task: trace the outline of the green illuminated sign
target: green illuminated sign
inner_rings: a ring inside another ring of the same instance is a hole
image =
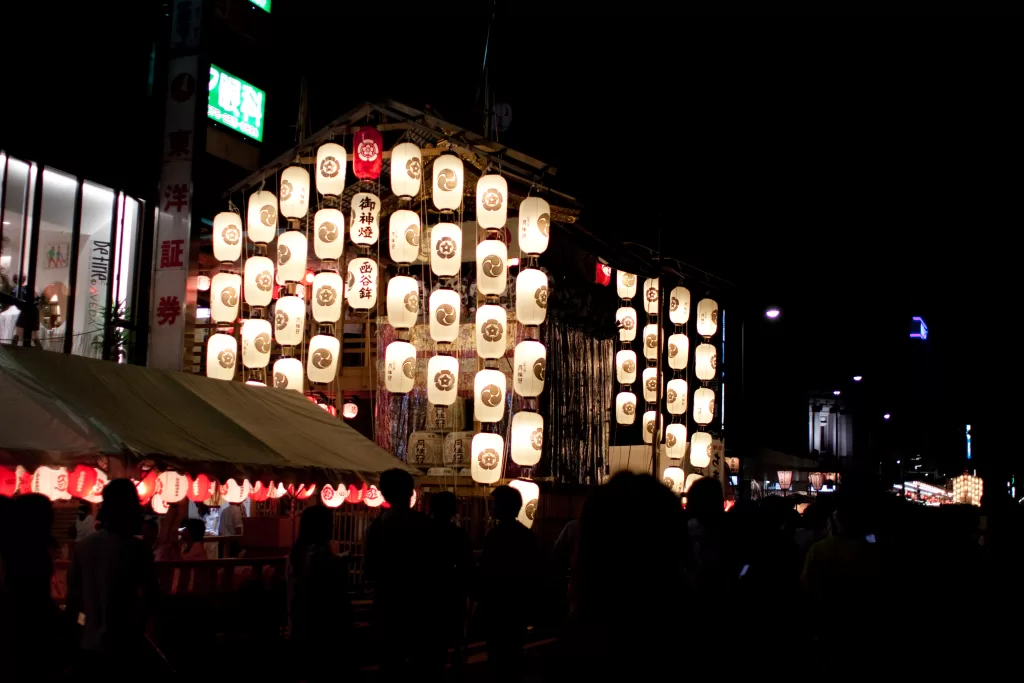
[[[265,100],[265,92],[211,64],[208,103],[208,117],[230,128],[258,141],[262,141]],[[269,9],[270,0],[265,0]]]
[[[271,12],[271,4],[272,0],[248,0],[253,4],[269,13]]]

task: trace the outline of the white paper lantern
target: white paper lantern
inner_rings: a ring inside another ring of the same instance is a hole
[[[644,400],[647,402],[655,402],[657,399],[657,369],[652,367],[648,367],[643,370],[642,377],[642,384]]]
[[[674,459],[680,459],[685,456],[686,448],[687,430],[685,424],[673,423],[666,426],[665,440],[667,457]]]
[[[401,209],[392,213],[389,218],[389,246],[391,259],[397,263],[414,263],[419,256],[421,235],[420,218],[415,212],[405,209]]]
[[[329,142],[320,146],[317,151],[316,168],[316,188],[322,195],[339,196],[343,193],[345,187],[347,166],[347,152],[342,145],[333,142]]]
[[[477,290],[480,294],[489,295],[500,295],[505,292],[507,281],[507,246],[499,240],[485,240],[478,244],[476,255]]]
[[[431,241],[430,262],[433,273],[439,276],[453,276],[459,273],[461,266],[462,244],[462,230],[457,226],[450,223],[439,223],[432,228],[430,237]]]
[[[544,432],[544,421],[542,416],[536,412],[520,411],[513,415],[511,426],[511,436],[510,455],[513,462],[520,466],[531,467],[537,464],[541,458]]]
[[[504,438],[499,434],[481,433],[474,436],[472,442],[471,475],[475,482],[485,484],[492,484],[497,482],[501,477],[504,452]]]
[[[228,334],[218,333],[211,336],[207,342],[206,369],[207,377],[229,381],[234,379],[237,356],[237,342],[234,336]]]
[[[284,232],[279,236],[277,242],[277,278],[280,283],[295,282],[301,282],[305,275],[307,260],[307,240],[304,234],[296,230]]]
[[[542,271],[535,269],[525,269],[520,272],[516,280],[516,311],[519,322],[525,325],[538,325],[544,322],[546,315],[549,291],[547,275]]]
[[[503,228],[507,220],[508,200],[508,187],[507,182],[502,176],[495,174],[489,174],[479,177],[476,189],[476,216],[477,224],[482,228],[488,229]],[[520,206],[520,213],[522,216],[522,210]]]
[[[684,324],[688,321],[690,308],[690,293],[688,289],[684,287],[678,286],[673,288],[670,295],[669,310],[669,317],[671,322],[677,324]]]
[[[686,369],[689,350],[688,338],[682,334],[674,334],[669,336],[668,341],[668,362],[670,369]]]
[[[353,243],[359,245],[374,245],[379,238],[379,216],[381,205],[381,200],[376,194],[361,192],[354,195],[351,202],[350,227],[350,236]]]
[[[422,165],[421,152],[416,144],[409,142],[404,142],[397,145],[392,149],[390,165],[390,181],[393,194],[400,197],[414,197],[419,193],[422,176]]]
[[[694,473],[687,476],[686,481],[684,488],[684,493],[688,492],[691,487],[694,483],[700,479],[705,478],[700,475]]]
[[[718,303],[711,299],[703,299],[698,303],[697,310],[697,330],[700,335],[706,337],[712,336],[717,332],[718,318]]]
[[[326,208],[318,210],[314,217],[314,251],[316,256],[321,259],[340,259],[344,250],[344,214],[337,208]]]
[[[169,503],[176,503],[184,499],[188,491],[188,479],[186,475],[176,472],[167,471],[162,473],[158,477],[158,490],[164,502]]]
[[[265,244],[273,241],[277,233],[278,204],[276,195],[269,191],[258,191],[250,196],[248,201],[247,220],[247,232],[249,239],[255,243],[261,243]]]
[[[305,305],[304,300],[296,296],[285,296],[278,299],[275,305],[275,339],[281,346],[294,346],[302,343],[304,334],[305,316]]]
[[[429,402],[436,405],[452,405],[456,401],[459,382],[459,360],[451,356],[438,355],[430,358],[428,362],[426,379],[427,385],[427,397]]]
[[[293,390],[304,394],[304,379],[302,363],[298,358],[280,358],[274,363],[273,370],[273,385],[275,388]]]
[[[699,344],[695,351],[695,373],[698,379],[705,380],[711,380],[716,377],[717,357],[717,351],[715,346],[710,344]]]
[[[462,159],[452,154],[444,154],[436,158],[433,164],[433,174],[432,195],[433,203],[438,210],[453,210],[459,208],[462,202],[464,169]]]
[[[645,311],[649,314],[659,314],[659,278],[645,280],[643,290]]]
[[[474,390],[475,402],[474,415],[475,419],[481,422],[498,422],[504,417],[506,386],[506,375],[499,370],[489,369],[477,371],[474,382]]]
[[[240,216],[233,212],[222,212],[214,215],[212,236],[214,257],[222,262],[234,262],[240,258],[242,249],[242,221]]]
[[[170,510],[168,503],[162,498],[161,494],[157,493],[152,496],[149,501],[150,506],[153,512],[158,515],[164,515]]]
[[[692,467],[705,468],[711,463],[712,444],[712,438],[710,434],[706,432],[697,432],[692,435],[691,439],[690,456],[689,460]]]
[[[385,387],[390,393],[405,394],[412,390],[415,384],[416,366],[416,350],[413,344],[403,341],[394,341],[387,345],[385,352]]]
[[[528,197],[522,201],[519,207],[519,239],[521,251],[531,254],[539,254],[544,252],[549,245],[550,219],[551,213],[548,201],[535,197]]]
[[[669,413],[676,415],[684,414],[687,409],[687,384],[685,380],[681,379],[672,379],[667,383],[666,390],[666,406]]]
[[[207,275],[197,275],[197,290],[202,292],[203,291],[209,291],[211,284],[211,278]]]
[[[251,491],[251,483],[247,480],[243,480],[243,484],[239,484],[236,480],[232,478],[222,485],[220,492],[225,501],[229,503],[241,503],[246,499]]]
[[[616,423],[623,425],[632,425],[635,421],[637,396],[631,392],[619,392],[616,397]]]
[[[649,324],[644,327],[643,335],[643,353],[644,357],[650,360],[657,359],[659,351],[659,330],[657,325]]]
[[[616,353],[616,373],[617,381],[621,384],[631,384],[636,381],[637,365],[637,358],[635,352],[631,350],[621,350]]]
[[[671,489],[674,494],[680,495],[684,492],[685,480],[685,473],[681,468],[674,466],[666,467],[663,473],[663,481],[664,485]]]
[[[478,308],[476,315],[476,343],[478,356],[487,359],[497,359],[505,356],[508,329],[507,313],[503,307],[496,305],[483,305]]]
[[[360,310],[368,310],[376,307],[378,287],[378,265],[375,260],[368,258],[353,258],[348,265],[348,280],[346,288],[346,300],[353,309]]]
[[[336,491],[330,484],[326,484],[321,488],[320,493],[321,501],[323,505],[329,508],[338,508],[344,501],[345,495],[340,491]]]
[[[415,326],[418,319],[419,309],[419,289],[417,281],[413,278],[408,276],[395,276],[389,281],[387,289],[387,312],[390,324],[397,329],[407,329]]]
[[[631,307],[620,307],[616,313],[616,323],[618,328],[620,341],[632,341],[636,338],[637,332],[637,317],[635,309]]]
[[[431,338],[438,342],[453,342],[458,336],[459,330],[460,308],[461,303],[459,295],[456,291],[447,289],[440,289],[431,293],[429,301],[429,328]]]
[[[339,273],[326,271],[315,274],[312,284],[311,309],[314,320],[323,323],[332,323],[336,322],[341,318],[344,283]]]
[[[616,287],[618,296],[622,299],[630,299],[635,296],[637,287],[637,275],[621,271],[617,271],[617,276]]]
[[[212,279],[210,299],[210,305],[211,319],[216,322],[223,323],[234,322],[238,317],[242,278],[239,274],[221,272],[216,274]]]
[[[82,499],[92,503],[97,504],[102,502],[102,491],[108,482],[108,478],[105,472],[99,469],[96,469],[97,479],[95,484],[88,495],[83,496]]]
[[[644,443],[649,444],[651,443],[655,433],[655,424],[657,415],[656,411],[645,411],[643,418],[643,437]],[[658,442],[661,443],[661,435],[659,434]],[[663,425],[659,431],[663,431]]]
[[[715,396],[714,391],[708,388],[698,388],[694,394],[694,419],[697,424],[709,424],[714,418],[715,404]]]
[[[262,256],[254,256],[247,259],[244,271],[245,275],[244,296],[245,302],[251,306],[267,306],[272,302],[274,285],[274,263],[270,258]]]
[[[67,492],[68,484],[68,474],[66,468],[53,468],[46,466],[40,466],[33,473],[31,479],[31,492],[45,496],[54,501],[62,499]],[[63,492],[60,481],[63,476]]]
[[[298,219],[303,218],[307,214],[310,189],[310,181],[309,174],[302,166],[291,166],[282,171],[279,196],[281,213],[285,218]]]
[[[247,368],[263,368],[268,365],[272,347],[273,329],[269,320],[257,319],[250,319],[243,322],[241,332],[242,344],[242,358],[243,366]]]
[[[515,347],[513,385],[516,393],[525,397],[535,397],[540,395],[543,391],[546,374],[546,349],[543,344],[537,341],[522,341]]]
[[[527,528],[532,528],[533,523],[538,509],[539,499],[539,488],[537,484],[531,481],[521,480],[518,479],[510,482],[509,486],[519,491],[522,498],[522,505],[516,519]]]
[[[363,501],[369,508],[376,508],[381,506],[385,501],[383,496],[375,485],[371,485],[364,495]]]

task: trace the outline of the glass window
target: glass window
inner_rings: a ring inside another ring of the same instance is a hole
[[[42,182],[42,197],[36,265],[35,285],[39,300],[40,342],[46,350],[63,352],[70,292],[70,255],[77,179],[49,168],[44,168]]]
[[[78,264],[75,291],[74,341],[72,347],[72,354],[102,358],[103,334],[108,287],[115,196],[112,190],[86,181],[83,185],[81,216],[81,230],[78,254]]]
[[[7,163],[7,182],[2,221],[2,244],[0,244],[0,286],[6,292],[20,299],[23,292],[20,288],[28,274],[22,269],[25,221],[30,165],[14,158],[5,159],[4,154],[0,156],[0,169],[6,159]],[[15,305],[0,313],[0,343],[10,343],[15,335],[16,321],[20,311]]]
[[[140,202],[121,193],[119,197],[119,212],[116,242],[116,264],[113,299],[117,316],[122,319],[129,320],[134,318],[135,312],[131,308],[133,303],[135,263],[138,229],[140,217]],[[117,342],[115,350],[115,358],[120,362],[127,362],[127,347],[129,336],[127,331],[119,328],[117,332]]]

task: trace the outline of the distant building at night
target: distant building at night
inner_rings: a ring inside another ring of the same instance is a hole
[[[831,393],[812,393],[808,400],[808,452],[844,458],[852,457],[854,450],[853,414],[848,409],[844,398]]]

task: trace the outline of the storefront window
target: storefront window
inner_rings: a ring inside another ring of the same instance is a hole
[[[133,287],[135,268],[135,256],[140,215],[140,205],[138,201],[126,196],[122,192],[119,196],[119,211],[116,242],[116,257],[117,261],[115,270],[113,300],[117,317],[126,320],[134,317],[133,304]],[[113,358],[121,362],[126,362],[129,336],[123,328],[116,331],[117,341],[113,348]]]
[[[78,264],[75,288],[74,342],[71,353],[99,358],[103,355],[103,333],[106,311],[109,281],[113,220],[115,213],[115,196],[112,190],[86,181],[83,185],[81,216],[81,230],[78,252]]]
[[[25,250],[23,248],[30,165],[19,160],[0,155],[0,170],[5,164],[7,169],[6,191],[3,200],[2,231],[2,244],[0,244],[0,286],[4,292],[21,299],[21,286],[28,274],[23,268]],[[0,343],[10,343],[15,335],[15,325],[19,312],[16,306],[0,312]]]
[[[77,187],[77,179],[49,168],[44,168],[42,180],[42,197],[35,281],[40,320],[39,338],[43,348],[52,351],[63,352],[70,292],[70,273],[72,236],[75,198]]]

